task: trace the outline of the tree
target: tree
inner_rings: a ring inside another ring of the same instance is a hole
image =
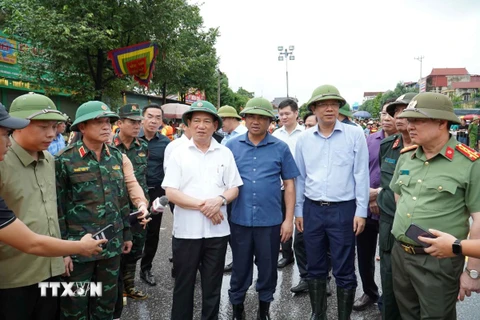
[[[194,51],[194,46],[187,50],[180,44],[192,42],[196,45],[202,42],[202,52],[208,52],[208,69],[203,71],[210,73],[216,64],[214,45],[217,33],[213,31],[199,32],[203,22],[197,5],[189,5],[187,0],[152,0],[146,1],[86,0],[73,4],[67,0],[2,0],[5,17],[6,32],[30,41],[33,46],[42,50],[27,50],[18,56],[26,75],[42,86],[58,86],[71,89],[76,100],[101,99],[105,96],[119,99],[121,91],[129,85],[129,79],[120,79],[116,77],[106,55],[109,50],[145,41],[155,41],[159,45],[160,53],[156,67],[159,86],[165,86],[166,79],[174,79],[178,85],[203,84],[198,78],[198,70],[207,64],[203,56]],[[176,49],[178,43],[183,50]]]
[[[364,110],[370,113],[373,118],[377,118],[383,106],[388,99],[396,99],[402,95],[409,92],[417,92],[417,88],[406,87],[403,82],[398,82],[394,90],[393,91],[389,90],[382,94],[379,94],[373,99],[365,101],[359,108],[359,110]]]

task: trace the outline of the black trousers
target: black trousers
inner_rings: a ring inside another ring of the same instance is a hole
[[[378,220],[367,218],[365,229],[361,234],[357,236],[357,246],[358,266],[364,293],[372,299],[376,301],[379,297],[378,287],[375,282],[375,257],[377,245],[377,240],[379,229],[379,225]]]
[[[144,248],[143,257],[141,261],[141,271],[152,270],[152,263],[158,248],[159,239],[159,235],[163,213],[151,216],[152,220],[148,223],[147,227],[147,231],[145,244]],[[150,204],[158,197],[165,195],[164,189],[160,186],[153,188],[149,188],[148,192],[150,200]]]
[[[48,288],[47,291],[47,297],[41,297],[40,295],[41,291],[37,284],[32,284],[34,285],[8,289],[0,289],[0,320],[53,320],[58,319],[58,315],[59,308],[58,301],[59,297],[51,297],[52,289]],[[56,282],[61,281],[59,276],[44,280],[44,282]],[[62,293],[61,287],[58,291],[58,296]]]
[[[290,259],[293,258],[294,254],[292,247],[293,241],[293,237],[290,238],[290,239],[285,242],[281,242],[282,253],[282,257],[286,259]],[[281,193],[282,195],[281,204],[282,208],[283,220],[285,220],[286,214],[286,209],[284,197],[284,191],[283,189]],[[303,242],[303,236],[302,238],[302,244]]]
[[[229,236],[221,237],[197,239],[185,239],[173,238],[173,265],[176,273],[171,316],[171,320],[188,320],[193,319],[194,293],[197,270],[199,270],[201,277],[202,299],[202,320],[217,320],[219,311],[220,299],[226,250]]]

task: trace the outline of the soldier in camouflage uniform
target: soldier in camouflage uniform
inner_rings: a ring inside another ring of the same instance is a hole
[[[80,106],[77,111],[75,121],[72,125],[72,130],[82,132],[82,139],[64,149],[56,156],[56,172],[58,203],[58,215],[62,239],[77,240],[87,233],[95,233],[112,223],[115,236],[109,240],[101,254],[90,258],[74,256],[64,258],[67,277],[65,281],[81,283],[93,281],[102,283],[102,298],[62,297],[60,301],[61,319],[112,319],[117,296],[117,287],[120,262],[120,255],[129,253],[132,246],[132,236],[128,219],[130,211],[126,180],[126,163],[131,167],[130,162],[116,147],[106,145],[110,137],[111,127],[110,121],[119,118],[101,101],[90,101]],[[145,212],[145,202],[141,206]]]
[[[128,157],[133,164],[135,176],[143,191],[146,197],[148,194],[148,188],[146,182],[146,173],[148,150],[148,144],[144,141],[136,138],[140,131],[142,117],[140,108],[135,104],[127,104],[120,109],[119,113],[120,119],[117,123],[120,130],[113,138],[113,145]],[[121,269],[123,278],[123,295],[135,299],[143,300],[147,298],[146,294],[136,289],[134,283],[136,267],[136,262],[141,258],[143,247],[145,242],[146,230],[139,224],[132,224],[131,229],[133,240],[133,245],[130,253],[122,257]],[[130,212],[137,211],[135,206],[130,200]],[[117,301],[116,314],[122,307],[121,301]]]

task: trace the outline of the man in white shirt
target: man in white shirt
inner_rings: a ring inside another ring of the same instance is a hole
[[[164,162],[163,164],[164,168],[164,172],[166,172],[166,167],[172,152],[181,145],[187,142],[191,139],[191,133],[189,128],[183,123],[181,123],[179,127],[183,130],[183,133],[180,138],[178,138],[169,143],[165,149],[164,156]]]
[[[305,129],[297,123],[298,113],[298,105],[296,101],[292,99],[286,99],[279,104],[278,109],[278,115],[282,126],[273,132],[273,136],[285,142],[288,146],[293,156],[295,156],[295,147],[298,138]],[[293,237],[289,240],[281,243],[282,249],[282,257],[278,262],[278,268],[282,268],[294,262],[294,253],[292,249]],[[306,264],[306,258],[302,235],[300,235],[300,245],[303,249],[303,255],[298,256],[296,251],[297,259],[300,258],[297,262],[300,270],[305,270],[305,276],[306,272],[305,266]],[[282,187],[282,211],[285,218],[285,204],[283,196],[284,194],[283,184]],[[300,291],[308,290],[308,285],[305,281],[304,285],[305,289]],[[298,237],[298,233],[294,236]],[[298,241],[297,239],[296,239],[296,246]]]
[[[202,319],[218,319],[220,296],[227,243],[230,234],[230,230],[226,215],[226,205],[238,196],[238,187],[243,184],[232,153],[229,149],[212,139],[212,135],[223,122],[217,114],[215,107],[209,101],[196,101],[183,116],[182,120],[190,129],[192,136],[191,140],[177,147],[172,153],[168,161],[166,174],[162,184],[170,201],[176,205],[174,210],[173,245],[173,265],[176,273],[171,320],[186,320],[193,319],[193,302],[196,274],[199,268],[202,284]]]
[[[235,108],[227,105],[218,109],[218,115],[222,120],[223,124],[222,127],[222,131],[227,135],[222,139],[221,144],[224,145],[235,136],[240,135],[245,133],[249,130],[239,122],[243,119],[238,115],[238,114]]]

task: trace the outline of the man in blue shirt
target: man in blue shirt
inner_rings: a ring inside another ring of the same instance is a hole
[[[53,155],[55,155],[66,146],[64,137],[63,136],[63,132],[64,134],[66,128],[66,124],[63,120],[57,123],[56,136],[55,138],[51,143],[47,150],[49,152]]]
[[[231,149],[244,184],[239,189],[239,197],[233,202],[230,222],[233,265],[229,294],[230,300],[233,306],[234,319],[244,319],[244,302],[246,292],[252,283],[254,257],[258,270],[258,277],[256,287],[259,297],[259,307],[257,319],[265,320],[270,319],[269,308],[277,283],[277,260],[279,252],[280,242],[286,242],[293,234],[293,216],[295,200],[295,192],[294,179],[299,173],[292,155],[287,144],[267,133],[270,122],[274,117],[273,108],[270,102],[263,98],[254,98],[249,100],[241,114],[245,116],[248,133],[235,137],[225,145]],[[281,178],[284,184],[286,215],[283,220],[281,204]]]
[[[295,160],[300,173],[296,180],[296,192],[295,221],[297,229],[304,232],[304,239],[307,255],[307,266],[310,298],[312,307],[312,319],[326,319],[326,281],[328,273],[327,260],[327,251],[330,247],[332,265],[337,287],[338,320],[350,319],[357,284],[354,265],[355,253],[355,236],[361,233],[365,226],[369,196],[369,160],[366,140],[360,128],[337,121],[339,110],[346,102],[335,86],[324,85],[315,89],[307,105],[317,117],[318,125],[307,130],[297,141],[295,156]]]

